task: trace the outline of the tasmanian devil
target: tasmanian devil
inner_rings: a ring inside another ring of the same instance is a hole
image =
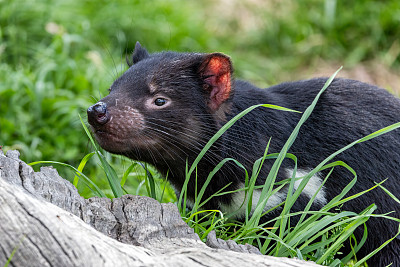
[[[88,109],[88,119],[98,143],[107,151],[152,164],[164,175],[168,174],[168,179],[179,194],[184,182],[186,166],[191,164],[206,143],[226,122],[245,109],[255,104],[274,104],[302,112],[308,107],[328,79],[322,78],[284,83],[265,89],[260,89],[247,82],[234,79],[231,61],[226,55],[219,53],[210,54],[166,52],[150,54],[137,43],[127,71],[111,85],[110,94]],[[298,162],[297,177],[303,176],[330,155],[353,141],[387,126],[400,121],[400,100],[382,89],[357,81],[345,79],[335,79],[322,95],[312,114],[302,127],[289,152],[297,156]],[[269,141],[269,153],[279,152],[300,119],[301,114],[265,108],[256,108],[238,121],[215,142],[199,163],[197,169],[197,188],[201,188],[210,173],[221,160],[228,158],[236,159],[251,173],[254,162],[262,156]],[[366,190],[386,179],[384,186],[400,199],[400,130],[395,130],[369,141],[361,143],[338,155],[335,159],[345,162],[357,172],[358,180],[348,195]],[[345,204],[341,209],[360,212],[372,203],[377,204],[379,213],[395,212],[390,215],[399,219],[400,206],[379,187]],[[217,172],[206,189],[204,200],[228,184],[225,190],[235,190],[244,186],[245,172],[240,166],[227,163]],[[368,240],[357,256],[361,258],[393,236],[398,231],[398,223],[383,219],[370,218],[367,225]],[[340,193],[345,186],[354,178],[353,174],[343,167],[336,167],[314,199],[313,208],[318,209]],[[391,263],[400,267],[400,239],[395,239],[368,262],[372,266],[383,266]],[[244,194],[239,192],[211,198],[204,207],[230,212],[243,206]],[[301,211],[321,185],[329,170],[319,172],[311,178],[293,207],[292,211]],[[287,188],[285,187],[267,200],[266,211],[285,200]],[[285,160],[278,174],[279,179],[286,179],[292,176],[294,162]],[[266,159],[256,182],[257,185],[263,185],[273,162]],[[187,198],[193,201],[196,188],[193,177],[187,188]],[[253,203],[257,203],[258,191],[254,192]],[[265,218],[272,218],[278,214],[271,212]],[[363,229],[355,233],[360,240]],[[237,218],[241,219],[242,214],[238,213]]]

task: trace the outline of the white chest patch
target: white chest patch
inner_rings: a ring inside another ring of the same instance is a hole
[[[242,217],[245,213],[248,202],[248,197],[245,203],[244,203],[246,195],[244,190],[232,194],[232,202],[228,205],[220,203],[220,209],[225,213],[232,213],[238,211],[235,215],[236,219]],[[286,191],[283,190],[276,193],[269,198],[263,210],[264,212],[278,205],[284,201],[286,197]],[[261,193],[262,189],[256,189],[253,191],[252,204],[251,213],[253,213],[255,209],[260,198]],[[241,184],[239,189],[244,188],[244,184]]]
[[[307,197],[311,199],[316,193],[318,191],[318,192],[313,202],[321,205],[325,205],[327,202],[325,189],[324,185],[322,188],[321,185],[322,185],[323,179],[317,174],[316,174],[310,178],[307,184],[304,188],[302,192],[302,194],[307,196]],[[308,173],[308,171],[304,170],[297,170],[296,174],[296,178],[305,177]],[[294,188],[296,191],[302,181],[302,179],[300,179],[295,181],[294,186]],[[291,177],[293,173],[293,169],[287,169],[287,173],[289,177]],[[318,190],[321,187],[321,188],[319,192]]]
[[[232,194],[232,202],[228,205],[220,203],[220,209],[224,212],[229,214],[238,211],[235,216],[237,218],[244,216],[248,200],[245,201],[246,194],[244,190]],[[303,190],[301,194],[311,199],[318,190],[324,180],[317,174],[310,178],[307,184]],[[279,191],[271,196],[268,200],[263,210],[264,212],[278,205],[283,202],[286,198],[287,192],[287,187],[284,187]],[[327,203],[325,189],[326,188],[322,187],[315,197],[314,202],[318,204],[323,205]],[[251,214],[255,209],[257,204],[260,198],[261,193],[261,189],[253,190],[252,207]],[[305,170],[297,170],[296,174],[296,178],[303,177],[309,173]],[[294,189],[297,190],[302,180],[302,178],[294,182]],[[291,177],[293,173],[293,169],[286,169],[287,177]],[[244,188],[244,184],[241,184],[238,189]]]

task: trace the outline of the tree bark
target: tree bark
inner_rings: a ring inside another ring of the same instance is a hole
[[[314,263],[295,259],[279,258],[261,255],[257,249],[248,245],[239,245],[232,241],[227,242],[216,238],[213,233],[208,236],[207,246],[181,218],[176,206],[172,203],[162,204],[153,199],[146,197],[128,195],[112,200],[105,198],[96,198],[85,199],[80,196],[73,185],[58,175],[57,171],[50,167],[42,167],[40,172],[34,172],[32,168],[19,159],[19,152],[9,150],[5,156],[0,148],[0,267],[9,262],[10,266],[214,266],[319,266]]]

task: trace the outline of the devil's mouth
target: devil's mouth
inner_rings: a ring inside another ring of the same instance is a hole
[[[146,147],[150,145],[156,145],[158,141],[154,139],[142,140],[145,138],[135,138],[135,135],[128,136],[124,133],[111,131],[109,129],[99,128],[95,129],[93,126],[92,130],[94,133],[95,138],[101,147],[106,150],[112,153],[120,153],[129,150],[131,146]]]
[[[124,136],[119,135],[115,133],[102,129],[99,129],[95,130],[95,135],[96,139],[103,148],[106,146],[117,146],[122,145],[125,147],[128,140],[130,139],[128,139]]]
[[[103,130],[95,130],[95,134],[109,134],[109,133]]]
[[[98,129],[94,131],[95,138],[100,146],[107,151],[113,153],[118,154],[122,152],[126,149],[126,145],[125,144],[124,139],[122,139],[118,136],[110,132],[104,130]]]
[[[116,135],[107,131],[99,129],[95,130],[95,133],[96,137],[101,138],[106,138],[119,139]]]

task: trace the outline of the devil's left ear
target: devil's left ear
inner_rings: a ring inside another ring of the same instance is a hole
[[[199,69],[199,73],[204,82],[203,88],[208,92],[209,96],[209,100],[208,105],[211,111],[215,112],[220,106],[224,102],[229,98],[232,92],[232,85],[231,78],[233,71],[231,61],[229,57],[223,54],[219,53],[213,53],[211,54],[205,55]]]
[[[129,67],[146,58],[149,57],[149,54],[146,49],[141,46],[139,42],[136,42],[136,43],[133,55],[130,62],[128,58],[127,59],[127,63]]]

